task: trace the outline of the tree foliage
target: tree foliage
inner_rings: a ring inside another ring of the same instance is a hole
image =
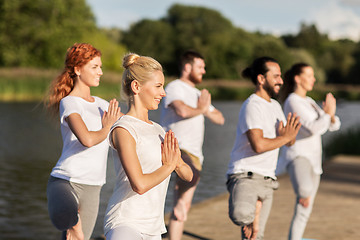
[[[24,0],[20,1],[4,0],[0,0],[0,30],[1,34],[0,43],[0,64],[4,66],[21,66],[56,67],[63,62],[64,53],[68,47],[81,38],[84,32],[92,30],[96,28],[95,20],[90,8],[86,5],[85,0]],[[61,61],[58,57],[61,56]]]
[[[319,82],[360,84],[360,44],[349,40],[331,40],[325,33],[320,33],[314,24],[302,24],[299,33],[279,37],[259,32],[252,33],[240,28],[233,26],[231,22],[217,11],[204,7],[175,4],[170,7],[163,18],[156,20],[143,19],[135,23],[126,31],[118,29],[98,29],[94,16],[85,0],[0,0],[0,66],[5,67],[19,66],[32,67],[58,67],[62,65],[66,49],[76,42],[89,42],[102,51],[103,66],[107,69],[120,70],[122,57],[127,51],[154,57],[163,65],[166,74],[174,76],[179,74],[177,61],[181,53],[188,49],[195,49],[204,55],[207,67],[206,78],[231,79],[241,78],[241,71],[257,57],[267,55],[278,60],[284,73],[292,64],[299,62],[306,62],[314,67],[317,78]]]
[[[11,67],[24,66],[22,67],[58,68],[63,65],[65,54],[67,49],[76,42],[96,42],[95,46],[104,52],[115,53],[125,52],[124,47],[109,40],[104,33],[98,30],[93,13],[85,0],[23,0],[19,1],[15,0],[0,0],[0,66]],[[105,55],[105,58],[109,58],[113,62],[103,61],[105,66],[115,69],[120,69],[121,64],[119,63],[121,60],[114,62],[115,57]],[[108,51],[107,48],[113,49]]]
[[[356,76],[352,74],[354,64],[356,63],[356,55],[355,50],[357,44],[350,40],[340,40],[334,41],[330,40],[326,34],[321,34],[313,24],[310,25],[302,24],[299,33],[296,35],[287,35],[282,37],[287,45],[288,47],[300,49],[304,49],[310,52],[316,60],[317,66],[322,69],[325,73],[326,82],[331,83],[356,83],[352,77]]]

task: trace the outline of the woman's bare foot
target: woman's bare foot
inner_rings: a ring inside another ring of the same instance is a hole
[[[77,224],[75,225],[71,228],[67,230],[66,237],[67,240],[84,240],[84,235],[82,230],[82,226],[80,217],[79,215]]]
[[[299,198],[299,205],[300,203],[303,207],[307,208],[309,206],[310,202],[310,196],[306,198]]]
[[[243,231],[246,238],[251,240],[255,240],[257,236],[257,234],[259,230],[260,212],[261,212],[262,203],[259,199],[256,204],[255,218],[254,219],[253,223],[250,224],[243,227]]]

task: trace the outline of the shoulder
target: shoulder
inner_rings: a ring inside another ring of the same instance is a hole
[[[246,109],[248,109],[259,108],[264,105],[264,103],[263,99],[262,99],[255,94],[250,95],[248,98],[247,98],[243,104]]]
[[[109,102],[99,97],[95,96],[93,96],[97,104],[104,107],[108,107],[109,103]]]
[[[180,84],[181,86],[181,80],[179,79],[175,79],[177,80],[173,80],[169,82],[166,86],[166,88],[171,88]]]
[[[60,104],[68,104],[73,102],[77,102],[80,100],[76,97],[72,96],[69,96],[69,95],[65,97],[60,100]]]
[[[62,110],[72,108],[81,108],[82,106],[82,102],[80,98],[72,96],[67,96],[63,98],[62,98],[60,102],[60,110]]]
[[[134,127],[134,122],[128,115],[124,115],[118,119],[113,125],[113,128],[119,127],[130,128],[134,128],[133,125]]]

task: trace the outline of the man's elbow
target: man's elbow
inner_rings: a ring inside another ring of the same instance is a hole
[[[225,118],[223,117],[222,116],[219,120],[218,124],[220,125],[224,125],[225,121]]]
[[[251,144],[251,147],[254,152],[258,154],[265,152],[265,151],[264,147],[260,144]]]
[[[176,110],[176,114],[182,118],[188,118],[189,116],[188,112],[185,110]]]

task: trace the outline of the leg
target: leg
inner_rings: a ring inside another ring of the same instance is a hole
[[[297,195],[296,200],[293,218],[291,224],[289,232],[289,239],[294,240],[301,239],[305,230],[307,222],[310,216],[315,197],[319,184],[320,176],[313,173],[312,166],[306,158],[298,158],[288,165],[288,170],[293,187],[296,194]]]
[[[82,235],[81,226],[81,221],[79,221],[78,210],[77,194],[71,186],[69,181],[53,177],[50,177],[47,188],[48,208],[50,218],[54,226],[61,231],[63,231],[63,238],[67,239],[66,238],[66,232],[68,229],[75,228],[76,230],[76,236],[81,239]]]
[[[82,229],[81,217],[79,215],[77,224],[70,228],[66,231],[66,240],[83,240],[85,239],[84,236]]]
[[[78,194],[79,198],[79,213],[81,221],[83,234],[84,234],[84,239],[90,239],[92,233],[95,225],[98,213],[100,197],[101,186],[94,186],[74,183],[70,182],[72,186]]]
[[[244,177],[238,176],[230,176],[227,182],[227,187],[230,194],[229,199],[229,216],[233,223],[237,225],[241,226],[241,231],[243,234],[250,229],[253,230],[256,213],[260,211],[261,204],[258,200],[258,184],[256,180]],[[256,221],[254,225],[258,225]],[[242,227],[247,226],[244,228]]]
[[[254,219],[253,223],[250,224],[243,227],[242,232],[243,238],[251,239],[252,240],[257,238],[257,235],[259,231],[260,218],[260,214],[262,206],[262,203],[259,199],[256,204],[255,218]]]
[[[272,179],[269,179],[265,180],[261,180],[262,182],[262,186],[259,191],[259,197],[262,204],[261,209],[258,226],[258,232],[256,238],[257,239],[263,239],[264,237],[265,229],[268,218],[270,214],[273,200],[273,191],[278,188],[278,182]]]
[[[171,216],[169,224],[169,239],[174,240],[180,240],[183,234],[184,224],[187,219],[187,214],[190,209],[193,197],[198,183],[200,179],[200,172],[192,163],[191,159],[186,154],[182,152],[182,157],[185,162],[192,168],[194,176],[191,182],[186,182],[182,180],[178,177],[176,179],[174,195],[174,207]]]

